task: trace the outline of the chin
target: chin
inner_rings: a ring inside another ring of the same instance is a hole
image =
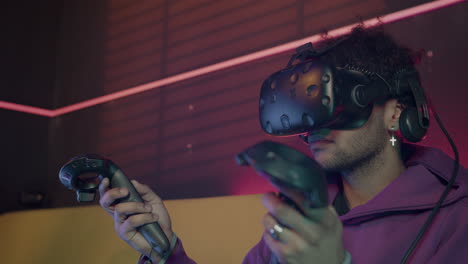
[[[313,157],[322,167],[326,167],[324,165],[329,163],[329,162],[332,158],[333,157],[329,150],[325,149],[319,149],[315,150],[312,150]]]
[[[338,154],[331,149],[333,148],[326,148],[322,149],[311,149],[313,157],[318,164],[324,169],[328,171],[334,171],[337,169],[337,165],[340,164],[340,160],[336,158],[338,158]]]

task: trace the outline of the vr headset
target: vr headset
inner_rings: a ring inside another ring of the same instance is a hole
[[[370,72],[352,65],[338,67],[328,64],[319,57],[329,51],[331,47],[321,52],[314,51],[311,42],[299,47],[291,58],[286,68],[275,73],[268,77],[262,85],[259,102],[259,110],[261,127],[268,134],[275,136],[288,136],[299,135],[307,142],[310,135],[322,129],[334,129],[338,130],[355,129],[362,127],[368,121],[374,103],[383,103],[387,99],[410,95],[414,100],[414,105],[407,106],[401,114],[399,124],[402,135],[410,142],[418,142],[425,136],[429,123],[429,113],[427,101],[420,83],[419,74],[414,70],[400,70],[390,83],[378,74]],[[299,63],[293,64],[297,59]]]

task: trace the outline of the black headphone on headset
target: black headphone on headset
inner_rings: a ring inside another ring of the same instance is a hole
[[[329,51],[332,47],[320,52],[313,50],[311,42],[297,48],[285,69],[275,72],[265,80],[261,88],[259,105],[260,121],[262,127],[265,132],[274,136],[286,136],[299,135],[304,141],[308,142],[309,133],[323,129],[354,129],[363,126],[369,118],[374,103],[384,101],[391,98],[399,98],[403,96],[410,96],[415,105],[407,105],[400,115],[399,124],[401,133],[405,139],[411,142],[417,142],[423,139],[429,126],[429,107],[420,82],[419,73],[413,69],[403,69],[398,71],[390,82],[377,73],[370,72],[362,68],[352,65],[347,65],[343,67],[336,67],[321,60],[319,56]],[[298,59],[299,63],[293,64]],[[342,41],[338,41],[334,46]]]
[[[395,95],[399,96],[410,91],[414,99],[415,106],[407,106],[400,115],[399,123],[402,134],[409,142],[418,142],[423,139],[427,132],[429,125],[429,121],[430,115],[427,100],[422,87],[421,86],[419,74],[416,70],[402,70],[397,73],[394,81]]]

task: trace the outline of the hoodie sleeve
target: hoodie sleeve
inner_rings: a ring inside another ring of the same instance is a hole
[[[444,230],[441,236],[440,242],[437,249],[428,264],[448,263],[457,264],[467,263],[468,255],[468,245],[467,241],[468,237],[468,200],[466,199],[459,201],[460,206],[457,206],[447,218],[443,226]]]
[[[187,256],[183,247],[181,239],[177,239],[177,243],[173,249],[171,254],[165,262],[165,264],[195,264],[197,263]],[[142,255],[138,261],[138,264],[158,264],[156,263],[152,263],[146,256]]]
[[[269,249],[266,245],[263,239],[261,239],[247,254],[244,259],[242,263],[243,264],[269,264],[271,260],[272,259],[270,259],[272,255],[270,250]]]

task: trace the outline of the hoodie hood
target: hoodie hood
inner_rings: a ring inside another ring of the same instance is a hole
[[[365,204],[356,207],[340,217],[343,223],[350,224],[357,224],[362,222],[392,214],[419,212],[432,209],[439,200],[447,185],[453,173],[454,164],[454,160],[440,150],[434,148],[411,144],[403,144],[402,151],[405,155],[404,160],[407,168],[404,172],[372,199]],[[448,205],[468,196],[468,171],[460,165],[457,177],[449,193],[443,202],[442,206]],[[339,191],[339,185],[336,178],[330,181],[328,192],[330,201],[334,200]]]

